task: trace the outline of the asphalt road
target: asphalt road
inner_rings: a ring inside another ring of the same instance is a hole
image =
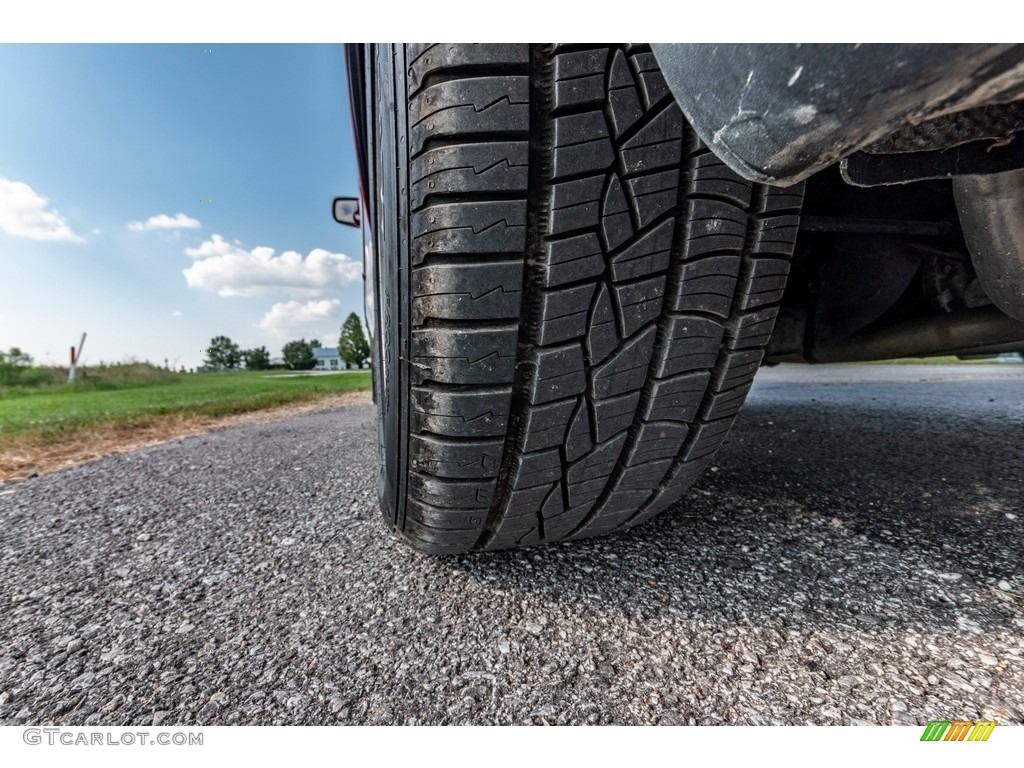
[[[922,724],[932,719],[995,719],[1005,724],[1024,721],[1024,364],[962,367],[902,366],[781,367],[763,371],[725,449],[679,510],[637,530],[602,539],[510,553],[433,559],[408,550],[383,531],[375,504],[375,434],[371,407],[354,407],[193,437],[0,488],[0,723],[21,724],[639,723]]]

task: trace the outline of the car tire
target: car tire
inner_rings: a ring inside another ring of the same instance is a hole
[[[444,554],[525,546],[604,534],[634,526],[673,506],[702,472],[728,433],[762,359],[783,292],[797,230],[802,188],[775,189],[749,183],[728,168],[699,141],[672,98],[649,47],[637,45],[596,46],[419,44],[371,47],[369,53],[373,239],[374,359],[380,426],[381,500],[385,521],[411,545],[427,553]]]

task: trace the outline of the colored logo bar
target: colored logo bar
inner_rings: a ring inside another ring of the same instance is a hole
[[[987,741],[992,732],[997,724],[995,721],[930,721],[926,727],[921,737],[920,741]]]

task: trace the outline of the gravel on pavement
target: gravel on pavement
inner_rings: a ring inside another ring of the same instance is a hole
[[[452,724],[923,724],[932,719],[994,719],[1002,723],[1024,723],[1024,365],[781,367],[763,370],[726,446],[677,510],[633,531],[605,538],[525,550],[446,558],[424,557],[398,542],[384,529],[376,504],[378,461],[373,407],[353,406],[193,436],[0,487],[0,722],[10,725]]]

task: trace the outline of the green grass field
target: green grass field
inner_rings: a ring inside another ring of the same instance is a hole
[[[901,358],[889,360],[871,361],[870,364],[891,365],[965,365],[1009,363],[1013,364],[1020,361],[1011,357],[989,357],[964,360],[954,356],[936,356],[923,358]]]
[[[0,449],[16,440],[34,442],[63,439],[99,426],[135,427],[153,424],[164,417],[184,415],[220,416],[313,399],[327,395],[370,389],[370,371],[352,371],[333,375],[290,376],[269,372],[245,372],[190,374],[162,373],[137,380],[131,378],[83,381],[80,386],[8,387],[0,389]]]

